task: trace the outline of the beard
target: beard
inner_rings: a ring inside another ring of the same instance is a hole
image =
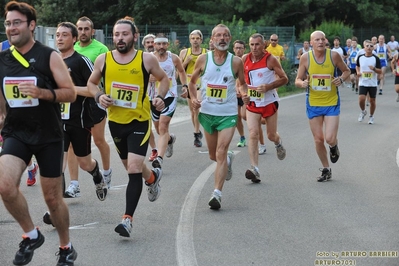
[[[216,49],[221,51],[225,51],[228,50],[230,43],[231,42],[225,42],[225,46],[221,46],[219,42],[219,44],[214,43],[216,44],[213,44]]]
[[[132,50],[134,43],[133,41],[126,44],[125,42],[118,42],[116,46],[116,50],[122,54],[125,54]],[[124,46],[119,46],[120,44],[124,44]]]

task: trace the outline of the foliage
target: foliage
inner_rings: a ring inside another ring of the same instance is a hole
[[[325,34],[331,45],[335,36],[339,36],[342,40],[352,37],[353,33],[352,27],[347,25],[346,25],[341,21],[331,20],[333,21],[324,21],[319,25],[304,30],[300,32],[299,37],[299,41],[302,42],[306,40],[310,40],[310,36],[313,31],[318,30],[323,31]]]

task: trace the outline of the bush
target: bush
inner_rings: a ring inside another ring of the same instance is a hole
[[[317,30],[323,31],[325,34],[331,46],[332,46],[333,40],[335,36],[339,36],[341,39],[341,44],[345,45],[345,43],[344,43],[347,38],[351,38],[353,36],[353,32],[352,25],[344,25],[344,23],[339,21],[337,21],[333,20],[329,22],[325,21],[323,22],[319,25],[314,28],[312,27],[303,31],[299,34],[299,41],[304,42],[302,41],[308,40],[309,42],[311,33]]]

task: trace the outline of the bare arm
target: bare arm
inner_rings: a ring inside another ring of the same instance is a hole
[[[257,91],[262,92],[266,92],[282,86],[288,83],[288,78],[279,61],[273,56],[269,56],[267,59],[267,64],[269,69],[273,70],[275,73],[279,78],[274,81],[271,83],[267,84],[263,84],[259,86],[258,85]]]
[[[192,74],[191,79],[188,85],[190,94],[191,101],[193,105],[194,108],[199,108],[201,105],[197,98],[197,87],[196,83],[201,74],[205,68],[205,66],[207,55],[203,54],[198,57],[198,58],[195,64],[193,73]]]
[[[97,58],[94,64],[94,68],[89,79],[87,84],[87,88],[91,96],[95,98],[95,99],[99,104],[105,108],[113,104],[112,100],[107,96],[102,94],[106,94],[105,93],[99,89],[98,85],[100,82],[102,75],[102,70],[104,66],[105,60],[105,54],[100,54]]]
[[[191,60],[191,56],[187,56],[186,58],[186,56],[188,49],[184,49],[180,51],[179,57],[181,60],[183,68],[186,69],[186,68],[188,64]]]
[[[301,56],[300,59],[299,66],[297,72],[297,76],[295,80],[295,86],[299,88],[303,88],[305,89],[308,87],[309,83],[309,82],[306,77],[307,75],[308,57],[309,56]]]
[[[340,54],[336,52],[333,51],[331,54],[332,56],[332,60],[335,66],[340,69],[342,73],[340,77],[335,77],[332,81],[336,86],[340,86],[350,75],[350,70],[343,60]]]
[[[53,90],[46,88],[40,88],[33,84],[29,82],[23,82],[18,85],[18,89],[24,94],[31,97],[52,102],[74,102],[76,99],[76,91],[73,83],[66,66],[64,62],[58,53],[54,51],[55,52],[51,52],[49,65],[54,79],[58,87]]]
[[[185,70],[183,67],[181,60],[177,55],[173,54],[173,61],[178,72],[181,84],[185,87],[182,88],[182,97],[185,98],[187,97],[188,93],[187,80],[187,78]],[[185,85],[187,86],[184,86]]]
[[[249,97],[247,94],[248,90],[247,85],[245,81],[244,71],[244,67],[243,60],[240,58],[236,56],[234,56],[233,61],[233,69],[236,76],[237,77],[236,84],[237,87],[242,96],[242,101],[243,99],[244,103],[248,103],[249,101]]]
[[[4,122],[6,114],[6,102],[3,96],[1,94],[0,97],[0,131],[3,128],[4,124]]]

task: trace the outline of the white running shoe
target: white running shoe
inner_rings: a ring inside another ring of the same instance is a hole
[[[232,169],[232,164],[234,160],[235,155],[233,151],[228,151],[227,157],[230,158],[229,162],[227,166],[228,167],[228,171],[226,177],[226,181],[230,180],[231,179],[233,174]]]
[[[245,177],[250,180],[254,183],[258,183],[261,182],[260,177],[259,171],[253,166],[250,167],[252,168],[247,169],[247,171],[245,173]]]
[[[280,142],[279,144],[275,146],[277,154],[277,156],[279,160],[283,160],[286,156],[286,151],[282,144],[282,142],[280,138]]]
[[[110,189],[111,185],[112,171],[112,169],[110,169],[110,173],[107,175],[104,174],[103,171],[100,171],[103,176],[104,180],[104,181],[106,184],[108,189]]]
[[[265,154],[266,152],[266,145],[264,144],[260,144],[258,148],[258,151],[259,155]]]
[[[166,150],[165,155],[165,156],[169,158],[170,157],[173,155],[173,144],[174,144],[176,140],[176,136],[172,133],[170,135],[171,140],[172,140],[170,144],[169,142]]]
[[[367,112],[365,109],[364,111],[363,111],[359,114],[358,121],[358,122],[362,122],[363,121],[365,116],[366,116]]]
[[[368,124],[373,124],[374,122],[374,118],[375,117],[371,116],[370,115]]]
[[[65,192],[65,196],[69,198],[73,198],[80,197],[80,189],[79,185],[75,185],[72,183],[71,183]]]
[[[130,235],[132,227],[132,221],[131,217],[126,216],[125,218],[125,215],[122,219],[121,223],[116,226],[115,231],[115,232],[119,233],[120,236],[126,237],[130,237]]]
[[[150,184],[149,185],[146,181],[145,183],[147,186],[147,192],[149,201],[152,202],[156,201],[158,199],[161,192],[161,188],[159,184],[160,181],[162,177],[162,169],[160,168],[156,168],[152,169],[152,173],[153,172],[155,176],[155,180],[154,183]]]
[[[214,192],[213,192],[212,196],[208,204],[209,204],[210,209],[212,209],[217,210],[221,208],[221,196]]]

